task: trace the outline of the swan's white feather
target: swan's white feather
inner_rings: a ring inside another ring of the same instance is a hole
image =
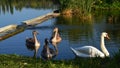
[[[71,46],[71,49],[77,56],[82,57],[102,57],[102,58],[106,56],[109,56],[109,53],[106,48],[104,44],[104,37],[109,38],[107,33],[106,32],[102,32],[101,37],[101,46],[100,44],[102,52],[96,48],[92,46],[85,46],[76,48],[72,48]]]
[[[104,57],[105,56],[101,51],[96,48],[92,46],[82,46],[84,47],[72,48],[71,46],[71,49],[77,56],[82,57]]]

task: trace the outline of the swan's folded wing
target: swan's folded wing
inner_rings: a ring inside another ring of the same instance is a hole
[[[83,51],[85,50],[82,51],[81,49],[81,51],[77,49],[75,49],[71,47],[71,49],[76,56],[81,57],[91,57],[91,55],[87,52]]]

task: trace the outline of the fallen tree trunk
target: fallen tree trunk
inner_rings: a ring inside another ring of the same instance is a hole
[[[44,21],[48,20],[48,19],[56,17],[60,15],[60,13],[55,13],[51,12],[53,13],[49,13],[45,15],[41,16],[28,20],[21,22],[25,25],[28,26],[32,26],[42,23]]]

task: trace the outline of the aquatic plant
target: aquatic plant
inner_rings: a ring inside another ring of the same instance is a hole
[[[78,14],[78,12],[80,16],[89,16],[91,12],[94,1],[95,0],[60,0],[61,7],[60,8],[64,13],[64,10],[69,9],[69,12],[70,10],[72,14]]]
[[[87,21],[89,17],[91,20],[91,14],[92,10],[95,11],[94,9],[120,9],[120,1],[118,0],[59,0],[60,2],[60,9],[62,13],[62,14],[67,15],[71,16],[70,15],[70,14],[75,15],[79,15],[79,16],[83,18],[81,19],[87,19]]]
[[[94,8],[95,9],[107,9],[111,10],[116,9],[120,9],[120,0],[97,0],[94,5],[95,5]]]

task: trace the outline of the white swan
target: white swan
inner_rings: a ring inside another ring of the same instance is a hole
[[[105,56],[109,57],[109,53],[105,46],[104,41],[104,37],[108,38],[109,39],[110,39],[107,33],[105,32],[104,31],[101,35],[101,44],[100,44],[102,52],[96,48],[92,46],[85,46],[76,48],[72,48],[71,46],[71,50],[75,53],[76,56],[81,57],[99,57],[104,58]]]

